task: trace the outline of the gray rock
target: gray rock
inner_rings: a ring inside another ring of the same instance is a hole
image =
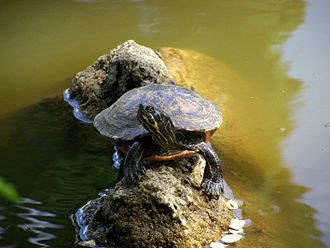
[[[130,89],[152,83],[163,83],[170,82],[171,78],[164,63],[152,49],[138,44],[132,40],[128,40],[106,54],[100,57],[90,66],[83,71],[76,74],[68,91],[71,98],[75,99],[79,106],[79,111],[86,117],[93,120],[96,114],[108,107],[118,99],[123,94]]]
[[[116,184],[113,190],[104,194],[80,208],[77,220],[82,220],[78,225],[88,234],[84,237],[80,236],[82,243],[94,244],[98,246],[113,247],[208,247],[210,243],[220,238],[223,231],[228,230],[229,222],[233,217],[231,212],[225,205],[226,199],[218,200],[210,199],[200,189],[205,163],[201,156],[195,156],[165,163],[161,162],[145,162],[148,169],[143,177],[138,181],[133,183],[124,178]],[[79,111],[91,119],[99,112],[109,106],[128,90],[150,83],[162,83],[171,81],[168,71],[163,63],[153,50],[139,45],[132,41],[127,41],[106,55],[101,56],[95,63],[84,71],[77,74],[69,90],[69,95],[79,103]],[[175,68],[175,60],[171,65]]]
[[[201,182],[205,161],[199,156],[167,164],[162,164],[147,170],[146,175],[134,184],[122,179],[110,194],[90,202],[88,207],[84,206],[84,217],[88,227],[87,233],[89,240],[93,240],[96,244],[111,247],[203,247],[218,239],[223,231],[227,229],[229,220],[233,217],[220,200],[210,200],[198,188]],[[190,173],[192,169],[197,162],[196,168]]]

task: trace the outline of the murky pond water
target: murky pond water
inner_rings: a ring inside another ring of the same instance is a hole
[[[194,51],[214,59],[217,66],[199,66],[190,72],[199,69],[206,79],[195,77],[199,82],[205,80],[205,86],[199,90],[222,107],[224,114],[224,123],[212,142],[223,159],[225,176],[235,195],[244,201],[243,214],[254,223],[248,228],[245,238],[236,247],[330,247],[329,183],[330,171],[330,107],[329,96],[330,34],[328,28],[330,21],[330,5],[327,0],[299,1],[279,0],[251,1],[189,1],[142,1],[17,1],[1,3],[0,74],[0,177],[13,184],[23,199],[21,203],[11,204],[0,197],[0,247],[74,247],[75,231],[69,216],[77,209],[115,181],[116,176],[110,165],[111,159],[110,146],[90,127],[74,120],[68,106],[50,99],[42,100],[47,96],[60,94],[67,86],[74,74],[93,62],[98,57],[129,38],[153,48],[173,47]]]

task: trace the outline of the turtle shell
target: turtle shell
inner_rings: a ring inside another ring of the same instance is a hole
[[[133,89],[127,92],[123,95],[113,104],[108,108],[99,113],[94,120],[94,126],[101,134],[115,141],[131,141],[146,136],[148,133],[139,122],[137,118],[137,113],[139,104],[150,105],[160,109],[167,113],[170,117],[176,129],[187,131],[199,131],[197,132],[213,131],[219,127],[222,121],[222,116],[219,108],[214,104],[193,91],[177,85],[150,84],[145,86]]]

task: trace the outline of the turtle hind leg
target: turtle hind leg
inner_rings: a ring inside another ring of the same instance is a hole
[[[142,165],[141,160],[144,151],[144,147],[142,143],[138,142],[134,142],[130,148],[125,159],[125,161],[123,167],[123,172],[125,177],[130,179],[133,180],[139,179],[141,177],[145,174],[145,167]]]
[[[210,143],[202,142],[196,145],[186,145],[186,148],[193,150],[199,153],[204,157],[206,161],[206,165],[204,171],[203,180],[201,186],[204,191],[209,195],[214,198],[218,198],[221,193],[224,192],[223,174],[221,161],[217,153],[213,149]]]
[[[204,172],[202,184],[201,186],[206,193],[213,197],[218,198],[221,193],[224,192],[224,186],[223,177],[222,166],[221,161],[218,155],[213,149],[210,143],[204,143],[204,141],[201,145],[201,152],[206,160],[206,166]]]

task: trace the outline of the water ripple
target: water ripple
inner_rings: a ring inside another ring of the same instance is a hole
[[[14,215],[19,218],[15,219],[8,220],[2,215],[0,215],[0,221],[6,223],[0,229],[0,240],[4,241],[10,245],[9,243],[16,243],[16,245],[18,241],[21,246],[27,240],[8,240],[8,237],[6,237],[6,231],[12,229],[18,228],[19,230],[23,230],[23,232],[29,233],[28,235],[27,242],[31,243],[36,247],[48,247],[50,246],[44,242],[57,238],[55,235],[50,233],[47,229],[61,229],[64,227],[58,224],[52,223],[49,218],[56,221],[57,215],[53,213],[44,211],[37,209],[37,206],[42,206],[42,202],[36,201],[32,199],[26,198],[22,198],[21,202],[15,205],[9,206],[6,208],[1,208],[0,210],[4,212],[8,212]],[[55,231],[50,231],[53,233]],[[12,224],[14,221],[14,225]]]
[[[40,247],[50,247],[46,244],[42,242],[56,238],[56,236],[52,234],[46,232],[45,229],[51,228],[52,229],[61,229],[63,226],[49,222],[49,221],[38,219],[41,217],[51,217],[55,219],[56,215],[52,213],[39,210],[34,208],[21,205],[16,206],[21,209],[26,210],[26,212],[16,214],[23,219],[28,221],[28,223],[20,224],[16,225],[25,231],[28,231],[33,233],[37,236],[28,238],[29,242],[36,245]],[[28,198],[23,198],[22,204],[28,204],[41,205],[41,202],[36,201]]]

